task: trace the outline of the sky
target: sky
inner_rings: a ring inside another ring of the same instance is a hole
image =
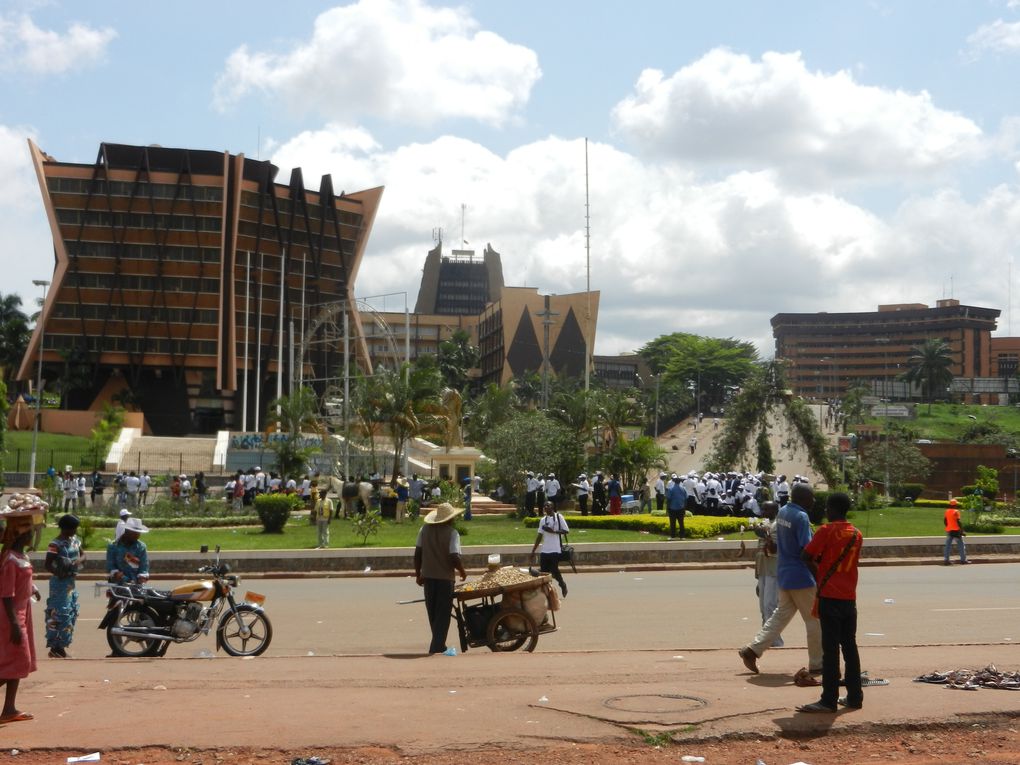
[[[0,292],[17,292],[29,306],[53,268],[52,243],[26,141],[29,137],[58,161],[94,163],[101,142],[222,150],[274,161],[285,180],[299,166],[310,188],[327,172],[344,191],[386,186],[356,286],[358,296],[404,293],[413,308],[426,252],[441,228],[445,249],[492,247],[501,253],[506,283],[558,294],[586,289],[586,139],[591,288],[601,291],[595,353],[630,353],[658,335],[679,331],[752,341],[767,358],[774,350],[769,319],[778,312],[868,311],[883,303],[933,303],[941,297],[1003,310],[997,335],[1020,334],[1011,282],[1020,228],[1020,0],[719,0],[715,2],[582,0],[442,3],[413,0],[192,2],[0,0]],[[402,309],[404,295],[387,298],[386,309]]]

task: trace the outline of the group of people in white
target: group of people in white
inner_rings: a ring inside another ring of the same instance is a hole
[[[805,477],[796,474],[790,482],[785,474],[771,478],[764,473],[737,472],[715,473],[708,471],[700,474],[692,470],[686,474],[668,473],[662,472],[650,482],[650,490],[642,500],[643,507],[650,507],[653,496],[657,511],[664,508],[669,491],[675,483],[680,482],[687,494],[687,509],[696,514],[758,517],[762,516],[761,503],[771,498],[783,507],[789,500],[792,485],[809,480]]]

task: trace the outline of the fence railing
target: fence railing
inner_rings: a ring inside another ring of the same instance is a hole
[[[151,474],[192,474],[200,470],[209,473],[214,471],[211,456],[179,451],[129,453],[119,466],[120,470],[126,472],[134,471],[139,474],[145,469]],[[92,449],[38,449],[36,461],[37,474],[46,474],[50,467],[61,473],[69,469],[74,473],[90,473],[95,469],[105,472],[105,454],[98,454]],[[3,470],[10,473],[24,473],[29,470],[31,459],[31,449],[9,449],[4,457]],[[222,468],[215,471],[222,472]]]

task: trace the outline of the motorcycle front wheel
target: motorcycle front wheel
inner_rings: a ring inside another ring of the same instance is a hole
[[[232,656],[259,656],[269,647],[272,637],[272,626],[263,611],[247,604],[241,604],[233,611],[227,612],[221,620],[217,632],[218,643],[226,653]]]
[[[117,628],[126,629],[155,629],[157,625],[156,620],[151,610],[139,605],[129,605],[121,612],[107,628],[107,637],[108,643],[114,655],[124,657],[147,657],[154,656],[159,652],[161,640],[148,640],[143,638],[129,637],[113,634],[113,630]]]

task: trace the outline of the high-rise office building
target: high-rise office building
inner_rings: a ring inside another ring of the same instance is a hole
[[[349,194],[334,187],[331,175],[323,176],[317,189],[306,188],[301,169],[292,170],[288,184],[276,183],[277,166],[226,152],[102,143],[94,164],[64,163],[28,142],[53,238],[55,259],[49,293],[18,375],[21,380],[31,379],[41,351],[47,386],[61,386],[74,408],[87,408],[101,395],[119,394],[139,406],[154,434],[210,432],[220,428],[253,429],[264,423],[266,406],[279,392],[289,393],[292,379],[325,377],[341,360],[335,347],[318,343],[303,360],[296,349],[313,307],[353,299],[354,283],[382,194],[381,187]],[[350,314],[354,328],[361,327],[356,310]]]

